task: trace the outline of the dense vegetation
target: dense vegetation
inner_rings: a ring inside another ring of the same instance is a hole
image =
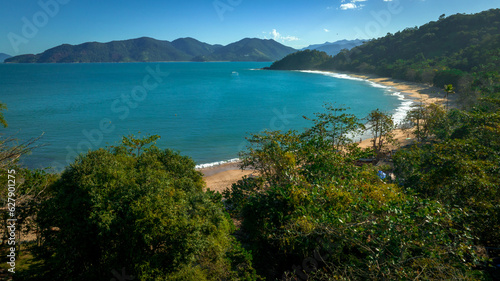
[[[37,207],[36,223],[42,238],[41,246],[34,249],[35,258],[45,262],[40,267],[22,272],[16,276],[28,280],[108,280],[113,277],[113,271],[121,272],[123,268],[129,276],[136,276],[140,280],[255,280],[256,276],[251,264],[251,257],[230,234],[235,230],[232,222],[222,206],[220,195],[203,191],[203,181],[200,173],[194,170],[195,163],[190,159],[170,150],[161,150],[154,146],[143,148],[158,137],[153,136],[142,140],[124,136],[123,145],[90,152],[76,160],[45,192],[51,195]]]
[[[349,51],[345,50],[334,57],[304,51],[293,54],[273,64],[269,69],[308,69],[346,71],[375,74],[385,77],[389,77],[411,81],[432,84],[440,88],[444,85],[453,84],[462,95],[463,103],[472,103],[479,95],[479,91],[483,94],[492,94],[500,92],[498,86],[500,79],[498,68],[500,61],[500,9],[494,9],[471,15],[458,14],[447,17],[442,16],[438,21],[428,23],[420,27],[409,28],[368,42]]]
[[[268,132],[248,138],[252,146],[242,154],[243,165],[257,168],[260,177],[242,179],[225,193],[233,215],[242,220],[242,226],[248,236],[243,240],[252,251],[257,271],[271,280],[285,276],[285,280],[307,280],[331,280],[336,278],[351,280],[400,280],[404,279],[447,280],[486,278],[477,270],[488,265],[480,257],[477,246],[498,247],[500,235],[499,153],[496,140],[491,146],[486,144],[493,139],[500,139],[500,122],[497,109],[492,113],[478,112],[474,116],[458,110],[447,112],[438,107],[437,111],[444,114],[426,114],[421,117],[421,123],[434,124],[425,135],[427,139],[413,147],[399,150],[395,157],[394,167],[356,166],[356,160],[367,154],[345,137],[345,131],[354,131],[361,126],[354,116],[344,113],[344,109],[329,107],[329,113],[319,114],[313,127],[301,135],[296,132]],[[394,170],[396,182],[390,179],[382,180],[377,176],[377,169]],[[377,127],[390,126],[391,121],[376,117],[384,114],[375,110],[368,116],[372,120],[379,120]],[[466,124],[455,114],[463,114],[469,117]],[[386,134],[382,128],[375,135]],[[431,111],[432,107],[414,110]],[[484,122],[484,126],[478,127],[472,125]]]
[[[246,38],[226,46],[207,44],[191,38],[182,38],[169,42],[143,37],[135,39],[120,41],[114,41],[106,43],[90,42],[77,45],[64,44],[50,49],[40,54],[21,55],[6,59],[6,63],[78,63],[101,62],[150,62],[173,61],[272,61],[280,59],[296,50],[285,46],[273,40],[252,39]]]
[[[124,137],[121,145],[89,152],[81,156],[60,175],[24,169],[18,166],[17,159],[33,148],[34,140],[19,144],[12,138],[2,137],[0,144],[0,168],[16,170],[17,234],[37,233],[37,242],[18,248],[17,280],[199,280],[497,280],[500,275],[500,101],[498,74],[499,66],[485,63],[469,68],[451,68],[453,61],[443,54],[424,61],[440,64],[446,69],[437,70],[433,79],[441,83],[440,73],[463,72],[457,82],[468,80],[470,85],[457,88],[457,94],[475,97],[451,106],[417,104],[407,115],[403,127],[416,138],[412,145],[398,148],[392,158],[387,158],[389,144],[396,145],[391,131],[396,127],[388,113],[374,110],[364,119],[359,119],[342,106],[326,105],[325,111],[305,118],[312,122],[306,131],[268,131],[248,137],[249,148],[241,152],[242,166],[256,169],[256,175],[242,179],[220,194],[205,190],[203,181],[192,160],[168,149],[162,150],[154,146],[157,136],[141,138]],[[297,58],[303,63],[321,64],[322,59],[332,60],[325,54],[315,50],[292,55],[280,63],[290,66]],[[351,138],[362,131],[371,133],[374,138],[372,147],[362,150]],[[477,17],[458,15],[438,20],[440,30],[445,22]],[[498,51],[485,40],[480,48],[491,55]],[[499,9],[478,14],[491,20],[498,15]],[[5,257],[9,248],[4,246],[7,234],[4,230],[0,253]],[[380,161],[378,165],[360,163],[366,157]],[[454,94],[455,86],[447,84],[444,90],[449,96]],[[1,189],[2,206],[6,205],[6,189]],[[7,212],[1,212],[1,221],[7,220]],[[0,110],[0,124],[7,125]],[[479,21],[487,29],[495,25]],[[0,181],[7,182],[7,175],[3,172]],[[444,39],[462,35],[451,34]],[[387,53],[387,62],[393,54]]]

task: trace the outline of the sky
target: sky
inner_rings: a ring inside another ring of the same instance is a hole
[[[227,45],[247,37],[254,38],[273,39],[285,45],[299,49],[309,45],[346,39],[368,39],[381,37],[409,27],[420,26],[430,21],[436,21],[442,13],[447,16],[458,13],[472,14],[493,8],[500,8],[500,1],[494,0],[300,0],[112,0],[0,0],[0,53],[14,55],[40,53],[47,49],[63,44],[79,44],[92,41],[103,42],[136,38],[146,36],[161,40],[173,41],[178,38],[191,37],[206,43]]]

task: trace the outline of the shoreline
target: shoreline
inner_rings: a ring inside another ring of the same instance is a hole
[[[395,94],[400,93],[405,99],[409,99],[412,101],[406,106],[410,106],[416,102],[428,105],[432,103],[443,105],[446,101],[444,93],[442,89],[428,85],[372,75],[364,75],[346,72],[340,73],[325,71],[303,71],[305,72],[321,74],[343,79],[348,79],[368,82],[384,86],[392,89]],[[244,176],[250,175],[255,172],[251,170],[243,170],[239,169],[239,159],[230,159],[232,160],[197,165],[197,170],[202,173],[206,184],[206,189],[221,192],[236,182]],[[394,130],[396,140],[403,146],[412,142],[412,138],[400,129]],[[365,138],[358,142],[360,147],[364,148],[372,145],[371,142],[372,138]],[[451,106],[454,103],[453,96],[449,101]]]

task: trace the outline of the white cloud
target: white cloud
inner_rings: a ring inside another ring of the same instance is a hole
[[[331,31],[325,28],[324,30],[325,32],[329,32]]]
[[[291,35],[284,36],[279,33],[276,29],[273,29],[272,31],[267,34],[270,34],[275,41],[283,41],[281,42],[290,41],[296,41],[300,40],[298,37],[294,36],[289,36]]]
[[[356,9],[360,9],[366,5],[362,4],[355,4],[358,2],[364,2],[368,0],[348,0],[351,2],[347,3],[344,2],[346,2],[346,0],[342,0],[341,3],[346,3],[340,5],[340,9],[343,10]],[[392,0],[388,0],[390,1]]]
[[[348,3],[344,4],[341,4],[340,7],[341,10],[356,9],[357,7],[357,5],[353,3]]]
[[[340,7],[341,10],[349,10],[358,9],[358,10],[364,7],[366,5],[362,4],[355,4],[358,2],[365,2],[368,0],[343,0],[340,2],[346,4],[341,4]],[[350,3],[345,3],[346,2],[349,1],[349,2]],[[391,1],[393,0],[388,0]]]

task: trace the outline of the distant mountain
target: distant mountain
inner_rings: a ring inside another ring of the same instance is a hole
[[[341,40],[333,42],[326,42],[323,44],[319,44],[311,45],[307,47],[302,49],[303,50],[315,50],[322,51],[328,54],[329,55],[334,56],[338,54],[341,50],[345,49],[349,50],[362,44],[368,40],[355,39],[357,40]]]
[[[181,50],[192,57],[208,55],[219,49],[224,46],[220,45],[212,45],[198,41],[197,39],[189,38],[180,38],[172,41],[172,45],[179,50]]]
[[[7,59],[11,57],[10,55],[4,53],[0,53],[0,63],[3,63],[5,59]]]
[[[6,62],[29,63],[77,63],[100,62],[136,62],[159,61],[186,61],[191,59],[191,56],[173,46],[171,42],[157,40],[146,37],[141,38],[121,41],[114,41],[106,43],[89,42],[78,45],[74,45],[64,44],[48,50],[38,55],[23,55],[11,58]]]
[[[272,61],[280,59],[297,50],[285,46],[273,40],[253,39],[246,39],[224,46],[204,43],[192,38],[182,38],[169,42],[146,37],[121,41],[114,41],[106,43],[90,42],[77,45],[64,44],[50,49],[40,54],[22,55],[10,58],[5,62],[14,63],[80,63],[103,62],[145,62],[168,61]]]
[[[281,59],[287,55],[296,51],[295,49],[283,45],[271,39],[266,39],[266,40],[254,38],[246,38],[239,41],[220,48],[213,53],[207,56],[200,56],[194,59],[200,61],[273,61]]]

